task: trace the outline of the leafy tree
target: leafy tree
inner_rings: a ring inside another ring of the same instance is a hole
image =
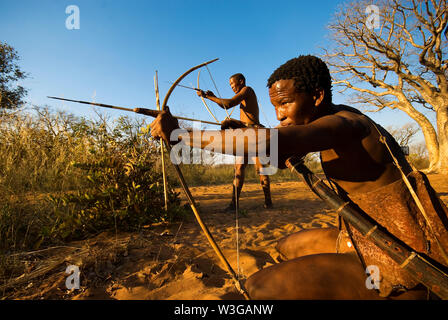
[[[20,59],[15,49],[4,42],[0,42],[0,109],[10,109],[18,107],[24,103],[23,98],[27,95],[27,90],[21,86],[17,85],[17,81],[27,78],[27,74],[22,71],[16,62]]]

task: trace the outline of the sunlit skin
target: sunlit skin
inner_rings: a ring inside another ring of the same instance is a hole
[[[319,88],[312,93],[298,92],[294,87],[294,80],[289,79],[276,81],[269,90],[271,102],[275,108],[277,118],[280,122],[278,128],[279,138],[278,157],[284,160],[292,155],[305,155],[310,152],[321,151],[322,166],[328,178],[335,182],[350,195],[373,190],[399,180],[401,176],[397,168],[393,165],[392,160],[386,148],[379,140],[379,135],[368,118],[363,115],[349,111],[345,106],[334,105],[325,98],[325,91]],[[375,291],[367,289],[365,285],[366,276],[362,266],[352,248],[345,246],[343,253],[336,253],[335,245],[338,232],[332,228],[301,231],[281,240],[276,248],[287,261],[263,269],[250,276],[246,283],[250,296],[255,299],[380,299]],[[171,132],[173,126],[169,115],[163,114],[151,124],[153,136],[162,137]],[[400,298],[425,298],[426,291],[411,291],[400,296]],[[233,146],[223,144],[226,153],[231,154],[235,151]],[[204,132],[203,144],[210,142],[208,133]],[[226,131],[214,132],[224,137]],[[166,117],[166,126],[159,124]],[[403,168],[406,174],[410,172],[411,168]],[[269,150],[270,141],[266,141]],[[290,190],[295,194],[297,190]]]
[[[269,94],[280,124],[276,127],[279,134],[278,149],[279,157],[285,160],[290,155],[304,155],[310,152],[321,151],[322,165],[326,175],[341,186],[347,193],[352,194],[369,191],[388,184],[400,179],[400,174],[393,164],[390,156],[385,146],[379,142],[379,136],[369,119],[365,116],[341,109],[344,107],[325,102],[325,91],[317,90],[313,94],[295,91],[293,80],[278,80],[269,90]],[[151,125],[153,135],[164,137],[168,137],[174,129],[178,128],[177,121],[167,113],[162,113]],[[203,131],[201,143],[203,148],[210,143],[210,136],[221,135],[223,143],[223,153],[235,155],[234,145],[225,145],[225,130],[219,131]],[[269,150],[270,141],[268,133],[266,145]],[[271,129],[257,128],[255,132]],[[404,168],[406,173],[410,173],[410,168]],[[187,139],[186,143],[192,145],[193,142]]]
[[[280,80],[273,84],[269,91],[271,102],[275,107],[277,118],[280,122],[279,133],[279,154],[285,154],[289,149],[294,154],[304,155],[310,152],[321,151],[322,165],[327,176],[337,183],[350,194],[370,191],[400,179],[401,175],[394,165],[386,147],[380,143],[378,133],[369,119],[363,115],[344,110],[342,106],[334,105],[325,101],[325,91],[317,90],[313,94],[296,92],[293,80]]]

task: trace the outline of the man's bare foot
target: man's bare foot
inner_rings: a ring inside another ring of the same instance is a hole
[[[266,203],[262,206],[266,209],[270,209],[274,207],[273,206],[272,202],[268,202],[270,203]]]
[[[232,202],[222,211],[226,213],[231,213],[236,211],[236,208],[235,203]]]

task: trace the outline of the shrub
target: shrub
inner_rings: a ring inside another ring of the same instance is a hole
[[[158,147],[149,137],[147,130],[141,130],[145,123],[122,117],[112,123],[100,115],[98,120],[89,120],[51,111],[47,108],[39,108],[33,113],[26,111],[3,113],[0,118],[0,249],[9,250],[32,248],[73,239],[79,239],[112,228],[116,230],[135,230],[146,224],[162,221],[169,221],[180,217],[184,212],[180,205],[179,194],[173,190],[173,184],[169,183],[168,196],[170,204],[168,212],[164,211],[163,184],[161,172],[157,171],[159,158]]]

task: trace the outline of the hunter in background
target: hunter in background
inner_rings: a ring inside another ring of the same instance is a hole
[[[239,104],[240,104],[240,121],[232,119],[232,128],[257,127],[262,127],[259,120],[259,108],[255,91],[250,87],[246,85],[245,75],[238,73],[231,76],[229,80],[230,85],[235,94],[235,96],[229,99],[222,99],[217,97],[210,91],[197,91],[197,94],[214,102],[224,109],[232,108]],[[240,194],[243,187],[245,175],[246,163],[239,163],[238,158],[235,164],[235,176],[233,184],[232,201],[226,209],[226,211],[235,211],[235,208],[239,201]],[[260,178],[260,182],[264,193],[265,199],[264,208],[272,208],[272,203],[270,191],[270,185],[269,176],[261,174],[262,166],[258,158],[255,158],[255,169]]]

